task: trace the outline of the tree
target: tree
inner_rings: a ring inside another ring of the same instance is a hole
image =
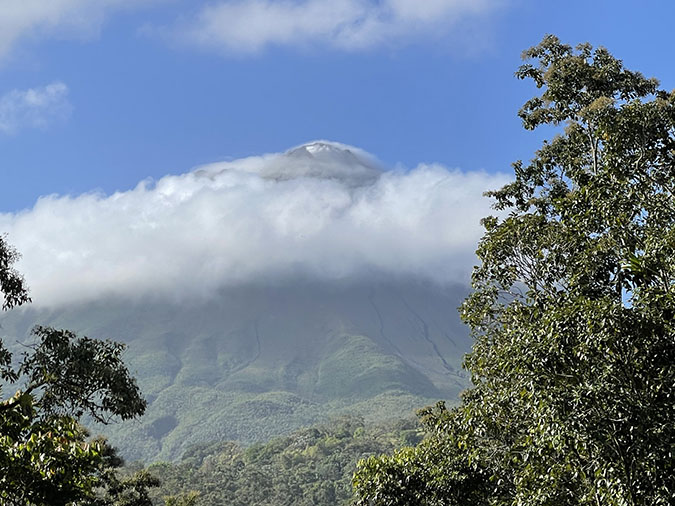
[[[27,345],[22,357],[16,361],[0,339],[0,386],[13,388],[16,393],[3,401],[0,397],[0,505],[106,505],[151,506],[146,487],[157,485],[157,480],[143,472],[126,478],[120,477],[116,471],[123,463],[103,438],[88,440],[88,432],[77,422],[85,413],[104,424],[114,417],[127,419],[139,416],[145,411],[146,403],[122,360],[123,345],[110,341],[102,341],[76,336],[70,331],[37,326],[32,332],[36,342]],[[24,280],[13,266],[19,255],[0,235],[0,292],[4,298],[2,308],[6,310],[30,301]]]
[[[476,342],[464,365],[472,374],[473,387],[463,394],[461,405],[448,411],[442,404],[423,413],[429,436],[418,447],[361,462],[354,481],[360,504],[398,504],[396,495],[417,493],[416,504],[569,505],[663,505],[675,503],[675,252],[675,92],[660,91],[657,81],[628,70],[605,49],[583,44],[574,49],[550,35],[526,52],[516,77],[532,79],[542,93],[527,102],[519,112],[525,128],[565,125],[564,130],[543,145],[529,164],[514,163],[515,181],[490,193],[501,216],[484,218],[485,233],[477,249],[480,265],[472,273],[473,292],[461,307],[462,318],[470,327]]]

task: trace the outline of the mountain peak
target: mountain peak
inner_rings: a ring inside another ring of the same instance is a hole
[[[348,183],[359,185],[377,178],[381,171],[379,164],[376,159],[366,152],[358,148],[335,142],[327,141],[313,141],[288,150],[264,171],[266,176],[281,179],[288,179],[300,177],[310,177],[322,179],[338,179]]]
[[[289,150],[285,153],[285,156],[292,157],[310,157],[315,159],[332,160],[342,160],[346,159],[359,161],[359,157],[354,154],[354,151],[361,152],[356,148],[335,142],[327,141],[313,141],[296,147]]]
[[[195,172],[200,176],[213,177],[226,171],[237,170],[257,174],[263,178],[281,181],[304,178],[336,180],[350,187],[356,187],[370,184],[379,177],[383,169],[375,157],[358,148],[332,141],[316,140],[290,149],[286,152],[242,159],[232,162],[223,162],[201,167]]]

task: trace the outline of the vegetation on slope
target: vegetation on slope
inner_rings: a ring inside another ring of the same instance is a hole
[[[420,437],[419,426],[414,420],[401,420],[388,426],[368,424],[360,417],[343,417],[325,424],[296,431],[289,435],[245,448],[234,442],[225,442],[195,447],[186,452],[178,464],[164,463],[152,465],[148,470],[161,479],[162,486],[153,493],[157,501],[166,496],[181,494],[185,497],[191,492],[198,492],[199,496],[196,502],[199,506],[260,506],[264,505],[331,506],[349,504],[353,499],[351,480],[358,460],[371,455],[389,452],[398,447],[417,443]]]

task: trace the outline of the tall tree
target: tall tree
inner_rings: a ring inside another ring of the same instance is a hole
[[[360,504],[406,504],[398,498],[409,497],[417,504],[620,505],[663,505],[675,503],[675,242],[675,92],[660,91],[657,81],[628,70],[605,49],[583,44],[573,48],[548,35],[539,45],[526,51],[516,77],[532,79],[542,93],[528,101],[519,112],[526,130],[543,125],[566,125],[552,140],[545,142],[530,164],[514,163],[515,181],[490,193],[501,216],[484,218],[485,234],[476,250],[481,263],[473,271],[473,292],[461,308],[462,318],[470,327],[476,343],[464,363],[472,375],[473,387],[463,395],[461,405],[448,411],[442,404],[423,413],[429,437],[416,448],[362,462],[354,480]]]
[[[146,487],[157,485],[157,481],[145,472],[123,480],[115,471],[123,462],[101,437],[90,441],[87,432],[78,422],[80,417],[86,414],[104,423],[115,417],[126,419],[141,416],[147,404],[122,361],[123,344],[78,337],[69,331],[37,326],[33,331],[34,342],[28,345],[22,357],[16,360],[0,340],[0,387],[16,392],[8,398],[0,398],[0,504],[28,506],[33,505],[151,505]],[[23,278],[13,267],[19,254],[0,235],[0,288],[4,311],[30,301]]]

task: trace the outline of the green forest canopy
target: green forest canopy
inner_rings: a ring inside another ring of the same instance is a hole
[[[544,143],[530,163],[514,163],[515,181],[490,194],[503,218],[484,218],[485,233],[477,250],[481,262],[472,275],[473,292],[461,308],[462,319],[470,326],[476,344],[464,363],[472,375],[473,387],[463,394],[461,405],[449,410],[441,403],[423,414],[428,436],[420,445],[360,462],[354,481],[359,505],[669,505],[675,503],[675,423],[675,92],[660,91],[657,81],[628,70],[605,49],[583,44],[573,48],[548,35],[539,45],[524,52],[525,62],[515,76],[533,80],[542,93],[524,104],[519,114],[527,130],[543,125],[565,126],[553,139]]]
[[[130,419],[143,415],[146,403],[122,360],[123,345],[110,341],[103,341],[76,336],[70,331],[38,326],[32,332],[33,342],[26,344],[22,357],[16,361],[0,339],[0,387],[10,388],[14,395],[0,397],[0,504],[28,506],[151,506],[148,489],[159,484],[156,479],[143,470],[123,477],[118,471],[124,462],[102,437],[92,439],[78,421],[84,414],[105,424],[113,418]],[[3,298],[3,311],[30,301],[23,277],[12,267],[19,255],[0,235],[0,292]]]

